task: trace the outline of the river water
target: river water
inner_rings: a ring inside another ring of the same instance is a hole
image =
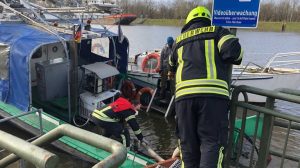
[[[300,52],[300,33],[264,32],[257,32],[244,29],[238,29],[237,35],[244,50],[244,56],[242,64],[245,65],[250,62],[264,66],[272,56],[277,53],[292,52]],[[143,131],[154,150],[164,157],[166,158],[171,155],[176,145],[175,126],[174,120],[170,120],[166,121],[161,114],[150,112],[149,114],[141,113],[138,119]],[[170,36],[176,37],[180,34],[181,28],[179,27],[161,26],[122,26],[122,31],[124,35],[128,37],[130,44],[130,54],[131,56],[148,50],[161,49],[166,42],[166,38]],[[295,104],[278,101],[275,105],[278,110],[283,112],[300,115],[300,106]],[[300,135],[298,131],[293,131],[290,137],[292,139],[288,144],[289,154],[296,155],[300,149],[300,142],[294,139],[299,139]],[[276,129],[276,130],[272,139],[272,146],[275,150],[282,148],[286,129]],[[296,167],[295,163],[285,162],[285,167]],[[118,28],[117,26],[111,26],[107,28],[117,33]],[[278,161],[273,161],[270,167],[278,167]],[[299,64],[297,68],[300,68]]]
[[[253,62],[260,65],[264,65],[270,57],[276,53],[283,52],[291,52],[300,51],[300,33],[257,32],[242,30],[238,30],[237,34],[244,49],[245,53],[243,63],[244,65],[249,62]],[[161,114],[151,112],[147,113],[141,111],[138,117],[138,121],[145,137],[153,149],[163,157],[168,158],[172,153],[176,145],[175,124],[173,119],[165,120]],[[168,36],[177,37],[180,33],[180,27],[158,26],[139,26],[122,26],[123,34],[128,37],[130,44],[130,55],[134,55],[149,50],[158,49],[162,48],[165,43]],[[300,115],[300,108],[298,105],[279,102],[276,104],[276,108],[282,111],[288,110],[289,113]],[[90,165],[76,161],[77,159],[66,155],[62,152],[58,155],[63,158],[67,157],[68,162],[60,167],[90,167]],[[280,130],[277,133],[276,137],[280,139],[284,136],[284,131]],[[117,26],[107,26],[108,29],[117,33]],[[292,135],[299,139],[299,133],[295,133]],[[299,142],[295,142],[295,145],[300,146]]]
[[[245,65],[250,62],[252,62],[262,66],[266,64],[269,59],[276,53],[291,52],[300,52],[300,33],[264,32],[247,31],[246,29],[239,30],[237,32],[237,36],[240,40],[241,45],[244,49],[244,56],[242,64]],[[130,55],[134,55],[148,50],[159,49],[163,47],[166,42],[166,38],[170,36],[176,37],[180,34],[181,28],[179,27],[161,26],[121,26],[124,35],[128,37],[130,44]],[[174,122],[170,121],[166,122],[161,115],[154,113],[142,114],[139,121],[146,133],[149,140],[155,149],[161,154],[165,156],[170,155],[176,143],[174,133]],[[291,103],[277,102],[276,106],[278,110],[300,115],[299,106]],[[117,33],[118,26],[111,26],[107,28]]]

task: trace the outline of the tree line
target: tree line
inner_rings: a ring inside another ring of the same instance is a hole
[[[189,11],[193,8],[198,5],[202,5],[207,7],[208,9],[212,9],[212,1],[200,0],[169,0],[165,1],[147,0],[121,0],[118,2],[124,13],[132,13],[136,14],[140,17],[144,18],[159,19],[185,19]],[[300,22],[300,0],[287,0],[277,1],[272,0],[268,2],[261,2],[260,9],[260,14],[259,18],[261,21],[288,22]]]

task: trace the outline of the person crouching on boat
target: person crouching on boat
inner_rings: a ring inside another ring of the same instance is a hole
[[[142,133],[138,123],[135,117],[137,115],[140,108],[140,104],[136,101],[131,99],[134,95],[134,89],[130,89],[130,85],[125,81],[121,89],[121,96],[115,101],[107,106],[100,109],[96,109],[93,111],[91,120],[97,125],[104,129],[104,136],[110,138],[114,139],[122,143],[124,146],[129,147],[130,145],[130,135],[128,129],[125,127],[127,122],[132,129],[137,138],[140,142],[144,142]]]

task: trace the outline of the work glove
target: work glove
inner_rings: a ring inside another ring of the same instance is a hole
[[[168,80],[173,80],[174,78],[174,73],[170,71],[168,71],[167,77],[168,75]]]

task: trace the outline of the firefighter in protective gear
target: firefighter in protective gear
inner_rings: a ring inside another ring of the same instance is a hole
[[[130,135],[128,129],[125,127],[127,122],[132,129],[137,138],[140,142],[144,142],[142,133],[138,124],[135,117],[137,114],[137,110],[139,110],[140,106],[135,100],[131,100],[134,94],[133,92],[134,88],[130,88],[128,82],[126,82],[122,85],[121,92],[121,96],[114,102],[100,109],[96,109],[93,111],[91,121],[104,129],[104,136],[114,139],[124,144],[124,146],[129,147],[130,145]]]
[[[204,168],[212,168],[221,167],[227,142],[228,120],[229,96],[229,79],[228,74],[231,64],[240,64],[242,60],[243,52],[238,38],[231,34],[228,30],[221,27],[211,26],[211,14],[205,7],[199,6],[190,11],[186,20],[186,23],[182,29],[181,35],[176,38],[176,42],[169,60],[169,70],[175,74],[176,85],[175,98],[175,107],[177,119],[177,131],[183,164],[185,168],[194,168],[199,167]]]

